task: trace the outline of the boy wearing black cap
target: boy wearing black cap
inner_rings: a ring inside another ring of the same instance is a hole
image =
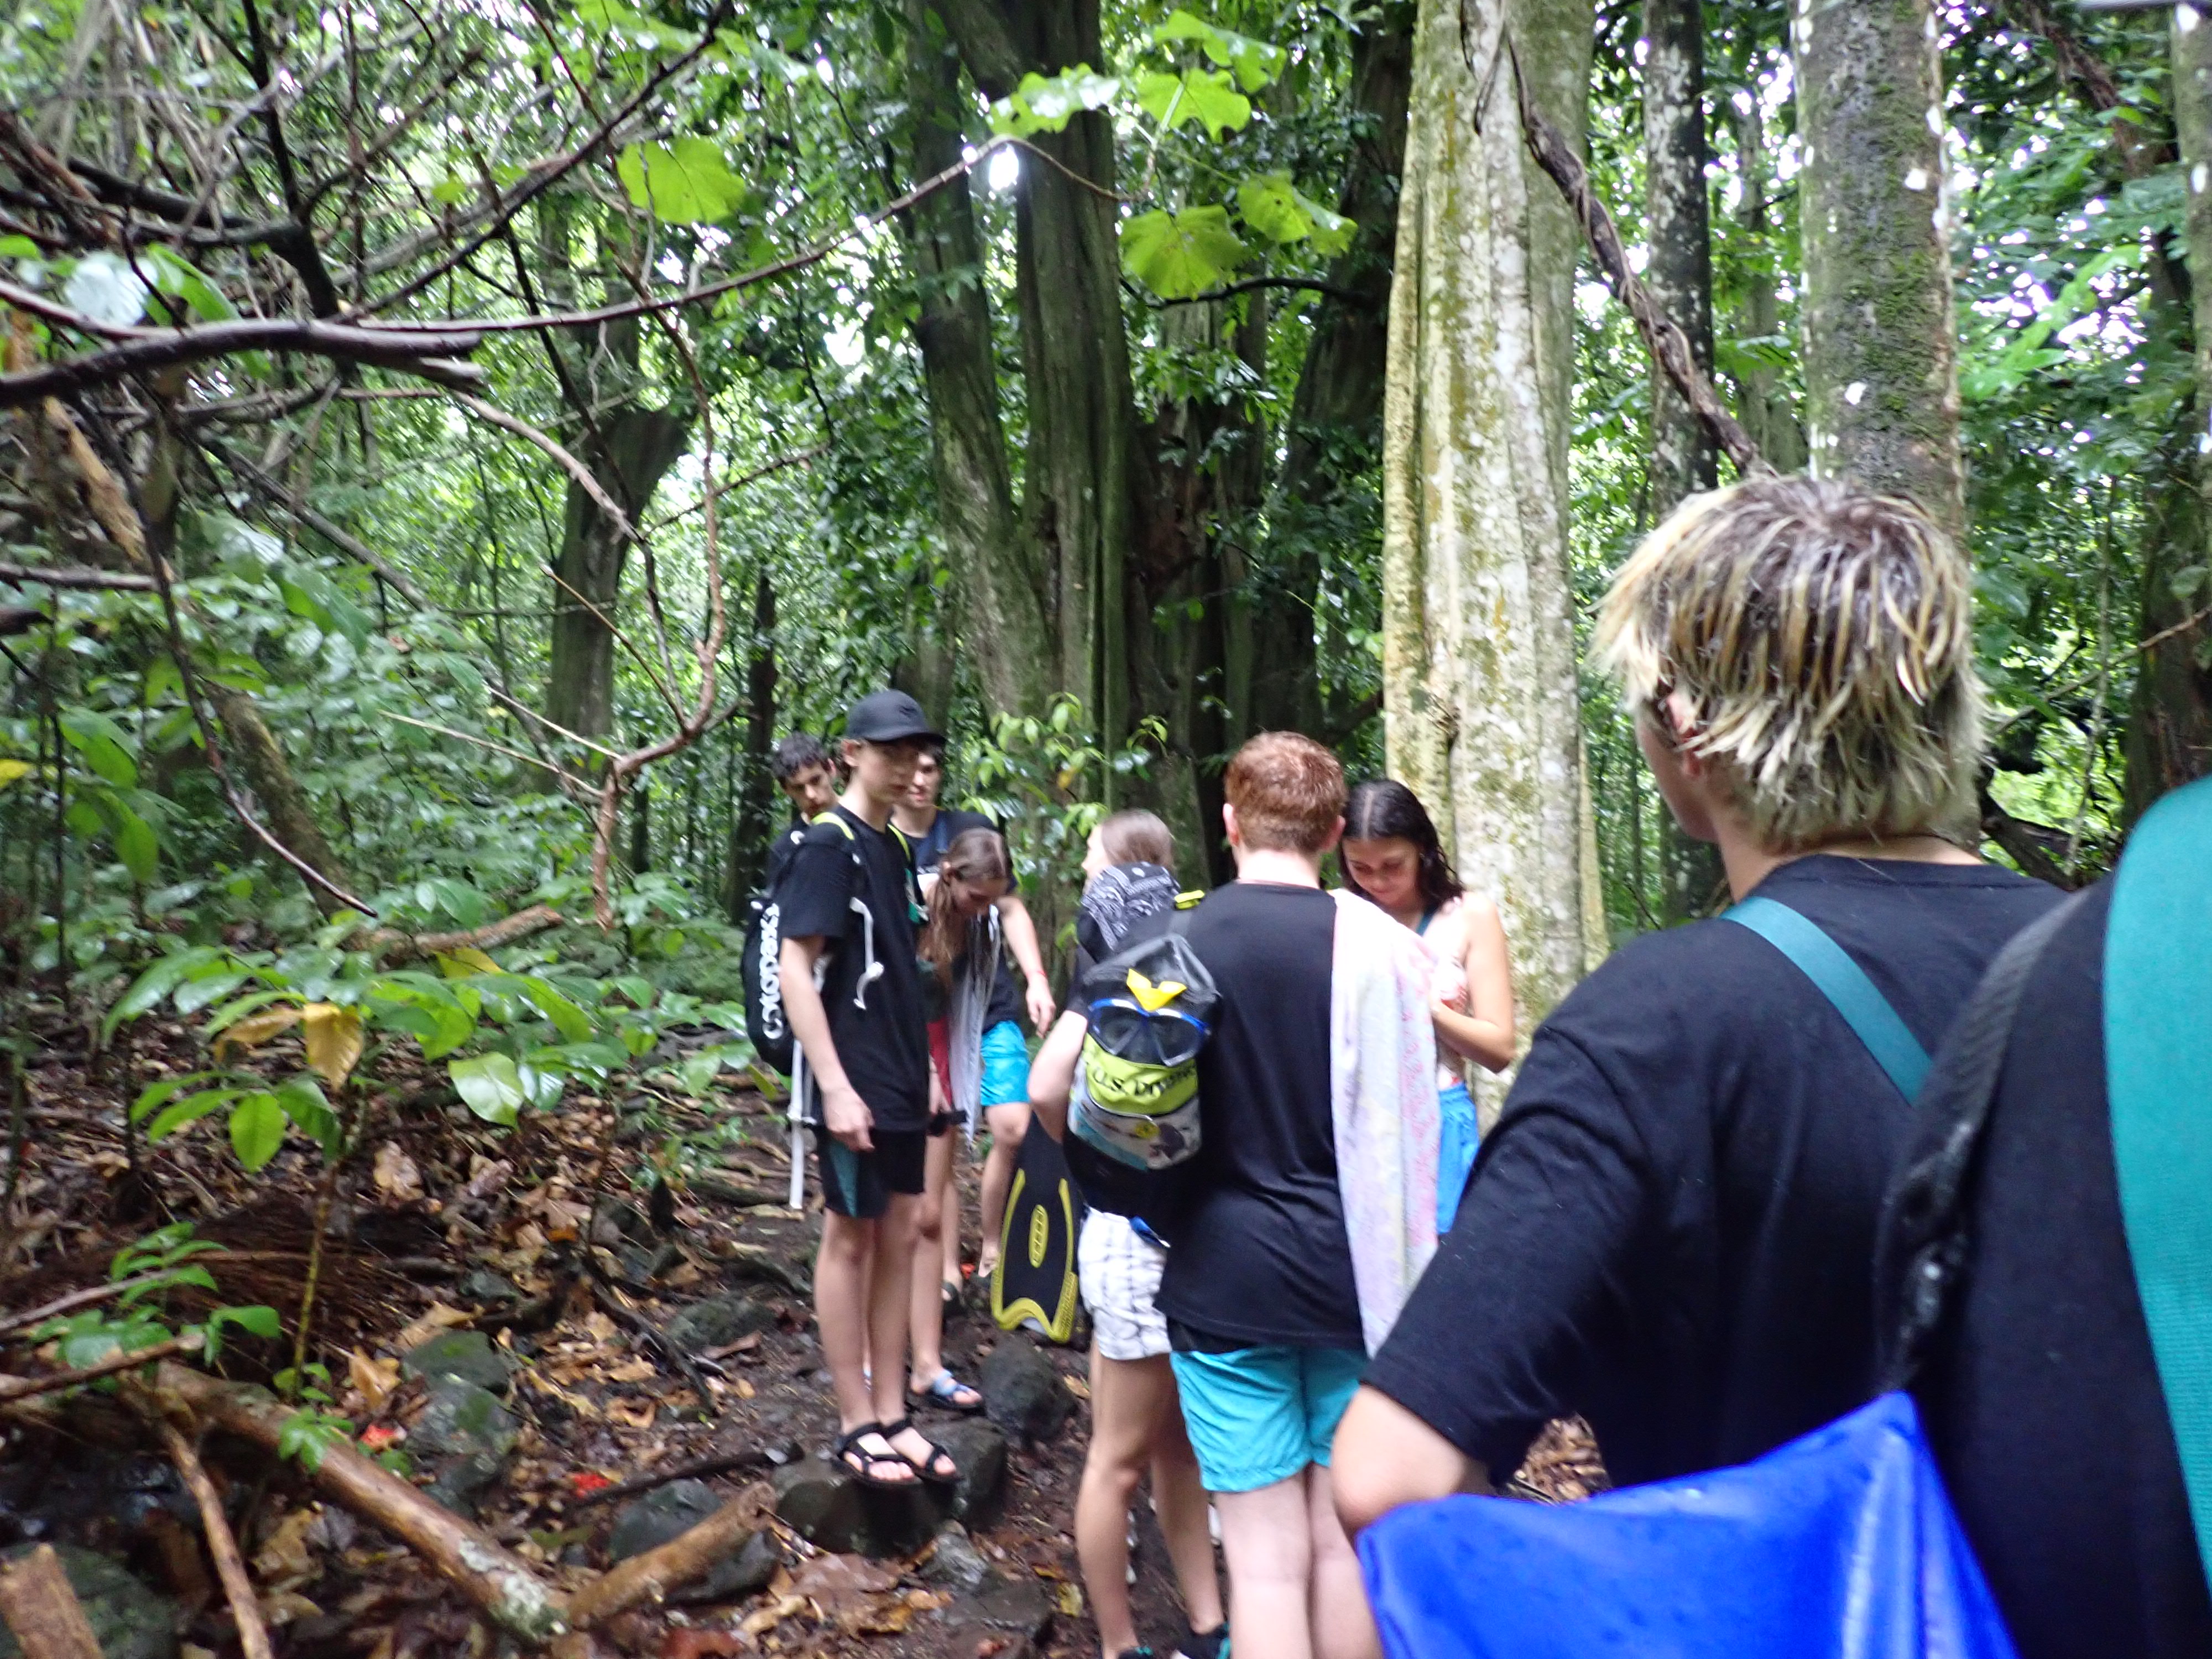
[[[834,1454],[864,1484],[898,1487],[957,1479],[952,1459],[915,1429],[904,1414],[908,1283],[924,1183],[926,1139],[933,1089],[915,929],[920,899],[910,855],[890,818],[923,750],[943,743],[911,696],[889,690],[863,697],[848,712],[843,752],[849,781],[836,807],[812,825],[793,854],[781,887],[781,985],[787,1017],[804,1056],[825,1202],[824,1231],[816,1271],[817,1327],[837,1397],[841,1431]]]

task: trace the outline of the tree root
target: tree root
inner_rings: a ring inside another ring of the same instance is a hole
[[[162,1437],[172,1461],[198,1507],[205,1540],[232,1612],[245,1659],[274,1659],[272,1648],[246,1566],[218,1493],[201,1462],[190,1437],[165,1415],[160,1419]]]
[[[644,1604],[659,1605],[672,1591],[699,1576],[762,1526],[764,1517],[756,1499],[741,1495],[671,1541],[623,1562],[575,1594],[569,1603],[568,1616],[572,1628],[586,1631],[623,1612]]]

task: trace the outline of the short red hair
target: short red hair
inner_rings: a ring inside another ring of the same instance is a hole
[[[1323,850],[1346,805],[1347,793],[1342,767],[1332,750],[1313,739],[1295,732],[1270,731],[1250,738],[1231,760],[1224,780],[1225,799],[1236,811],[1242,841],[1248,848],[1317,854]]]

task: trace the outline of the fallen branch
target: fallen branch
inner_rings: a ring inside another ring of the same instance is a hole
[[[261,1618],[255,1594],[221,1498],[189,1439],[165,1414],[160,1419],[164,1443],[175,1467],[198,1507],[205,1540],[230,1607],[245,1659],[275,1659],[266,1627]]]
[[[564,1599],[477,1525],[459,1518],[346,1445],[329,1445],[310,1473],[315,1485],[328,1497],[392,1534],[476,1602],[494,1621],[528,1646],[541,1646],[569,1628]],[[275,1452],[291,1413],[264,1389],[216,1381],[175,1364],[163,1364],[156,1386],[184,1403],[198,1418]]]
[[[201,1334],[196,1330],[185,1333],[182,1336],[129,1352],[113,1355],[94,1364],[37,1377],[0,1377],[0,1405],[67,1389],[197,1351],[203,1346]]]
[[[474,929],[449,933],[413,935],[382,928],[352,937],[348,947],[376,954],[392,963],[471,949],[489,950],[501,947],[562,923],[565,919],[550,906],[534,905],[499,921]]]
[[[41,1544],[21,1561],[0,1573],[0,1616],[16,1638],[27,1659],[102,1659],[102,1652],[52,1546]]]
[[[123,1292],[166,1278],[165,1269],[92,1286],[70,1292],[27,1311],[0,1316],[0,1336],[74,1310],[101,1302]]]
[[[1521,127],[1530,153],[1564,196],[1613,291],[1633,318],[1648,349],[1743,477],[1774,472],[1747,433],[1722,404],[1709,378],[1696,362],[1686,332],[1663,311],[1631,268],[1616,225],[1590,183],[1583,161],[1563,135],[1538,111],[1510,34],[1500,33],[1502,52],[1513,68]],[[1481,80],[1495,69],[1474,63],[1471,54],[1469,68]]]
[[[717,1455],[673,1464],[597,1490],[569,1501],[567,1508],[573,1510],[639,1494],[681,1480],[697,1478],[761,1466],[768,1460],[758,1448]]]
[[[757,1503],[741,1495],[671,1541],[623,1561],[579,1591],[569,1601],[568,1618],[572,1628],[586,1631],[623,1612],[643,1604],[659,1605],[675,1589],[701,1575],[762,1527],[764,1519]]]
[[[150,576],[73,568],[51,568],[0,562],[0,580],[14,585],[40,585],[52,588],[81,591],[110,590],[152,592],[155,586]]]

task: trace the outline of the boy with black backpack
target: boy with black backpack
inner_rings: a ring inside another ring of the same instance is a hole
[[[850,781],[836,806],[811,826],[775,886],[781,1012],[804,1058],[802,1088],[814,1127],[826,1213],[816,1272],[817,1323],[840,1410],[835,1457],[862,1483],[889,1488],[957,1480],[952,1458],[915,1429],[904,1413],[910,1269],[918,1230],[927,1134],[934,1089],[915,930],[921,903],[910,854],[890,818],[925,746],[942,743],[911,696],[888,690],[862,697],[848,713],[843,751]]]

